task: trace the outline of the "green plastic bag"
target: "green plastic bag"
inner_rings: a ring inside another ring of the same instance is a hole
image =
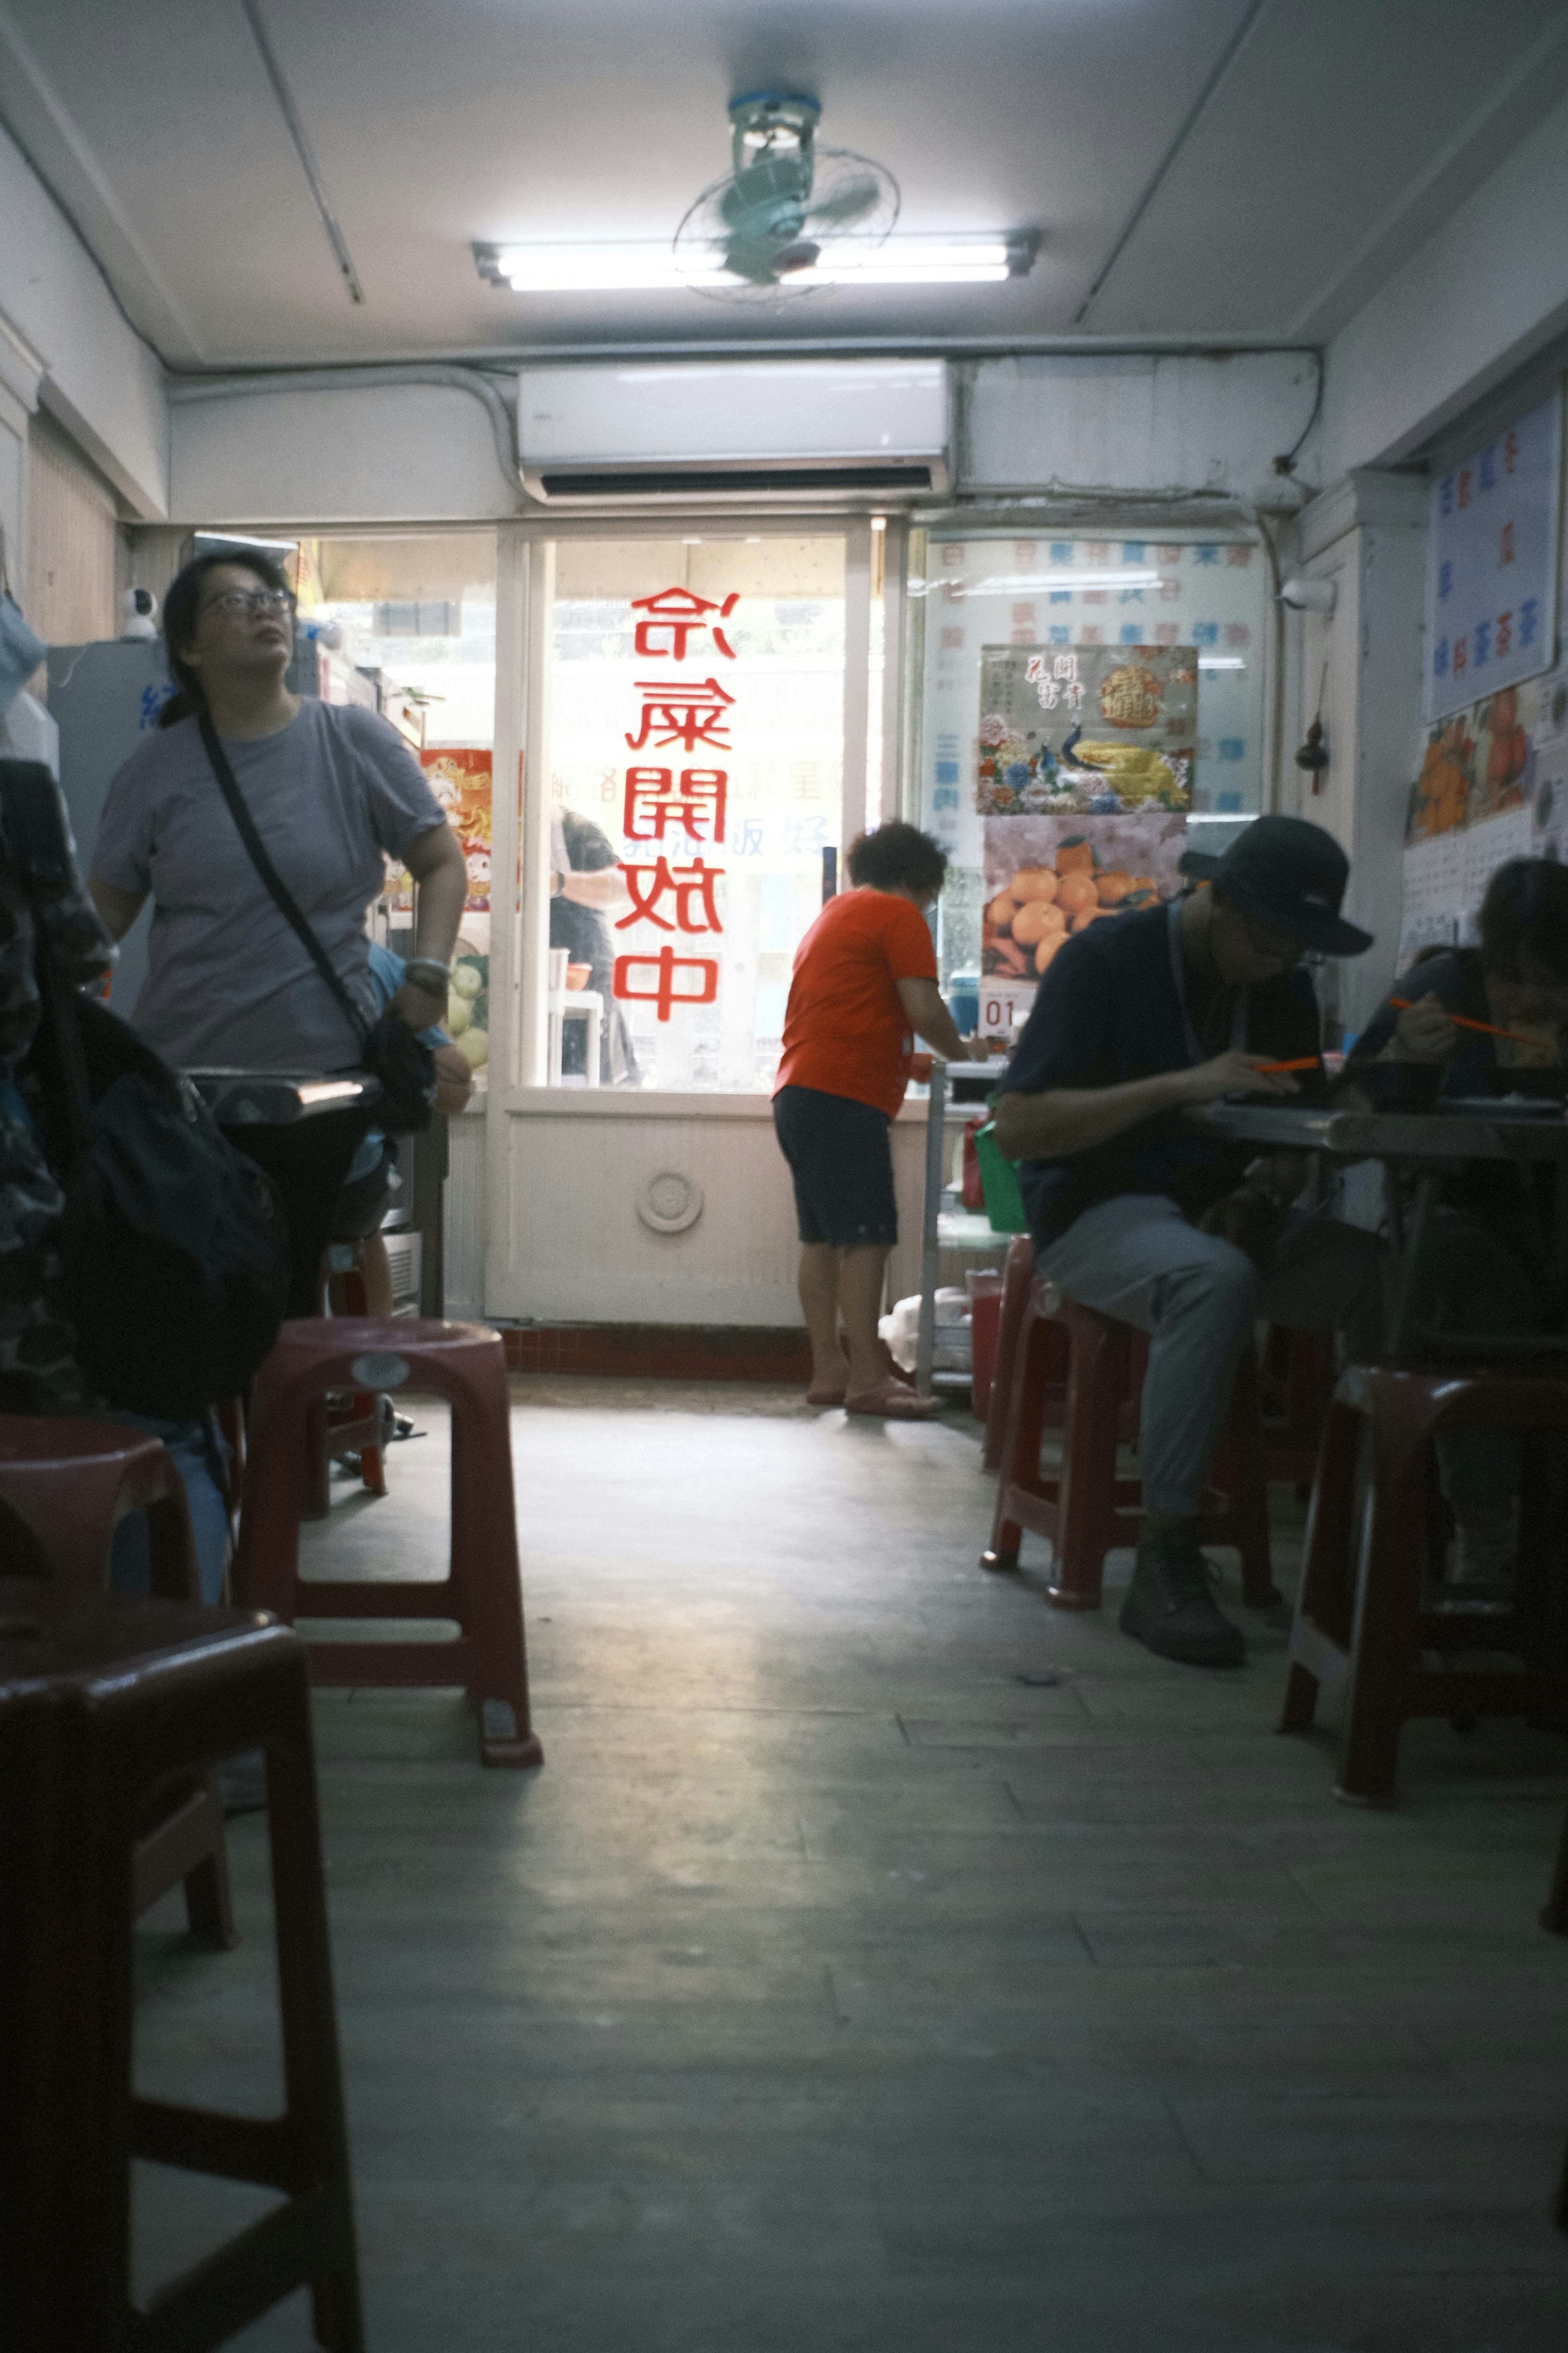
[[[973,1138],[986,1210],[994,1231],[1018,1234],[1027,1230],[1027,1221],[1017,1175],[1018,1164],[1005,1156],[995,1140],[994,1119],[976,1130]]]

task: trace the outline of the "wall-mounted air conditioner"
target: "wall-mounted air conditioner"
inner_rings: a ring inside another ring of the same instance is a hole
[[[945,364],[933,360],[771,358],[763,360],[603,364],[529,367],[519,372],[518,434],[523,484],[533,498],[561,506],[636,502],[679,505],[722,501],[865,503],[949,490],[949,394]]]

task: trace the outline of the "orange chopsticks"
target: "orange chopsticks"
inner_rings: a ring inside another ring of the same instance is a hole
[[[1319,1068],[1321,1056],[1314,1054],[1289,1060],[1266,1062],[1256,1066],[1256,1074],[1269,1074],[1289,1072]]]
[[[1456,1026],[1484,1034],[1540,1048],[1542,1041],[1539,1038],[1451,1013],[1447,1016]],[[1414,1001],[1392,996],[1387,1002],[1397,1010],[1413,1009]]]

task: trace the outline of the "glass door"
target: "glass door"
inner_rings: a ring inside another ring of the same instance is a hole
[[[531,579],[545,609],[533,631],[536,708],[528,733],[547,786],[548,914],[522,981],[545,997],[544,1084],[702,1093],[768,1092],[776,1071],[794,951],[841,873],[844,844],[866,821],[871,650],[871,525],[861,519],[834,527],[750,530],[743,524],[557,540]]]

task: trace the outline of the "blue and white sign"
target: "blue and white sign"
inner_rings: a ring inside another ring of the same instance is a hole
[[[1556,393],[1436,480],[1432,488],[1426,590],[1426,717],[1430,722],[1551,668],[1554,659],[1560,501],[1561,392]]]

